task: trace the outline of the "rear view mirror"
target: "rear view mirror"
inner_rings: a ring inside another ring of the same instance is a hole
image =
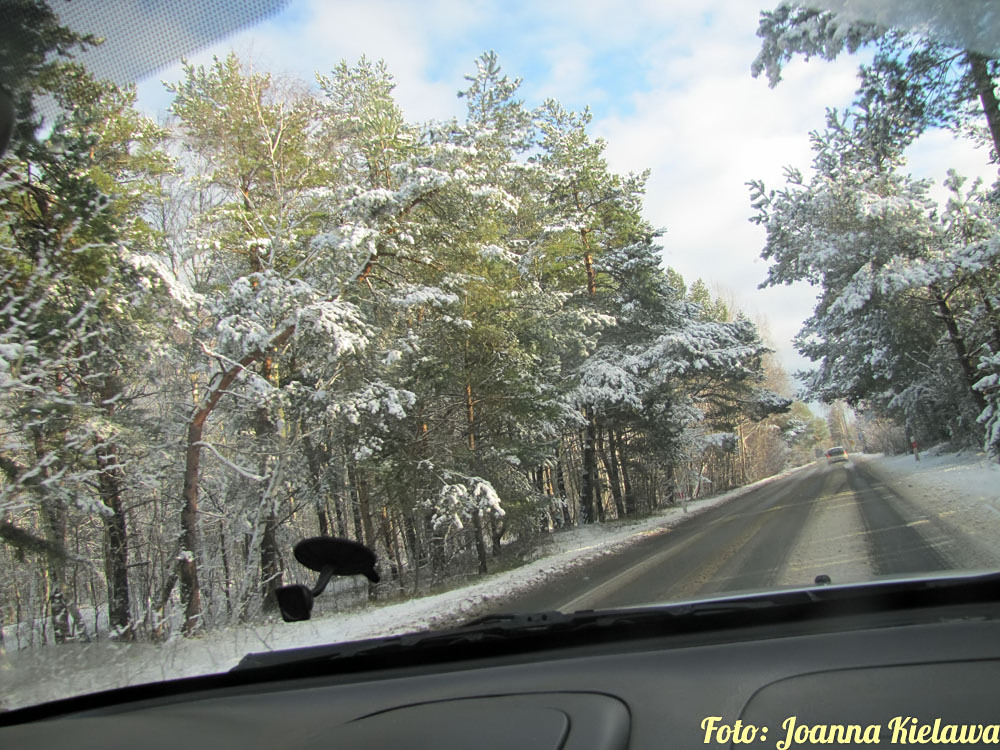
[[[295,558],[304,566],[319,573],[316,585],[311,589],[301,584],[282,586],[275,592],[283,620],[287,622],[309,620],[315,597],[321,594],[333,575],[363,575],[375,584],[381,579],[375,569],[376,559],[374,552],[362,544],[351,540],[329,537],[315,537],[305,539],[296,544],[294,550]]]

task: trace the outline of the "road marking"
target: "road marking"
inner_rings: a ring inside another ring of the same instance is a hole
[[[644,573],[648,570],[657,567],[666,559],[681,551],[707,533],[712,528],[710,524],[679,544],[667,548],[641,561],[586,592],[556,607],[557,611],[570,612],[587,608],[585,605],[592,601],[597,600],[619,588],[621,584]]]

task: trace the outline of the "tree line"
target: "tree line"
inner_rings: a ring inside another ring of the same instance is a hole
[[[645,174],[614,174],[604,161],[604,143],[588,134],[590,113],[569,111],[552,99],[529,109],[491,52],[481,56],[460,94],[468,107],[464,119],[412,124],[394,101],[392,76],[381,62],[342,62],[312,82],[276,78],[232,54],[205,66],[186,65],[164,124],[137,112],[134,91],[94,79],[70,57],[74,47],[95,42],[62,29],[44,3],[23,2],[35,49],[16,60],[0,59],[19,106],[19,127],[0,166],[0,549],[8,573],[1,585],[6,638],[35,644],[97,637],[160,638],[273,615],[275,588],[305,576],[289,552],[297,539],[321,533],[359,540],[378,551],[383,582],[352,591],[360,599],[415,594],[522,559],[559,528],[633,517],[673,502],[738,485],[808,457],[825,435],[823,422],[779,392],[787,387],[754,323],[661,264],[658,232],[641,217]],[[43,93],[55,97],[62,112],[41,131],[31,103]]]
[[[910,175],[907,158],[921,134],[942,128],[983,148],[985,161],[996,164],[1000,147],[1000,107],[995,86],[1000,67],[994,47],[977,43],[978,9],[946,6],[927,10],[919,28],[893,28],[785,2],[773,11],[762,14],[758,34],[763,44],[752,70],[777,86],[784,65],[797,56],[833,59],[844,53],[867,50],[871,60],[859,66],[856,98],[848,108],[828,111],[826,127],[812,134],[814,157],[810,172],[789,167],[784,187],[768,190],[759,180],[750,184],[756,222],[766,228],[768,240],[761,256],[771,262],[765,286],[805,280],[819,288],[818,303],[796,339],[798,350],[819,364],[807,377],[807,397],[828,402],[843,400],[868,415],[873,435],[892,422],[904,432],[890,443],[977,445],[1000,454],[1000,217],[997,186],[970,180],[951,170],[944,182],[946,198],[935,198],[933,182]]]

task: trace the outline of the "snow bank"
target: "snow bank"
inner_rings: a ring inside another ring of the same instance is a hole
[[[640,521],[582,527],[556,533],[536,559],[516,569],[479,578],[468,586],[418,599],[326,615],[307,622],[288,624],[280,622],[222,629],[196,639],[178,638],[165,644],[119,644],[107,642],[32,649],[0,657],[3,708],[11,708],[119,686],[229,670],[248,652],[290,648],[378,637],[448,626],[503,607],[504,600],[598,557],[614,553],[658,529],[675,525],[684,519],[807,467],[801,467],[713,498],[691,501],[684,507],[671,508]],[[915,514],[933,514],[984,541],[984,548],[997,548],[995,531],[1000,514],[1000,468],[981,453],[940,454],[933,450],[923,453],[919,464],[910,456],[855,456],[911,499]],[[858,535],[858,521],[830,504],[821,524],[829,550],[823,566],[843,565],[837,576],[842,581],[856,578],[863,570],[858,562],[861,553],[851,546]],[[794,553],[790,569],[797,568]]]
[[[995,523],[1000,515],[1000,466],[982,451],[969,450],[956,453],[945,453],[937,446],[920,454],[919,462],[910,454],[888,457],[879,455],[867,457],[869,465],[896,485],[910,489],[914,500],[932,503],[936,510],[954,510],[978,515],[986,522]]]
[[[937,525],[952,529],[948,536],[968,541],[960,549],[950,546],[948,552],[951,564],[956,568],[973,569],[1000,569],[1000,533],[997,528],[1000,517],[1000,466],[982,451],[970,450],[946,454],[939,445],[920,454],[919,463],[910,454],[895,456],[864,456],[859,459],[887,484],[907,499],[909,507],[908,520],[911,524],[922,524],[930,518]]]
[[[8,709],[75,695],[123,686],[229,670],[248,652],[292,648],[399,634],[449,626],[501,608],[505,599],[600,556],[612,554],[657,529],[672,526],[690,517],[799,470],[794,469],[716,497],[690,501],[685,506],[670,508],[640,521],[588,526],[558,532],[540,552],[543,556],[516,569],[479,578],[468,586],[413,600],[322,616],[309,621],[291,624],[280,622],[221,629],[195,639],[177,638],[164,644],[106,642],[38,648],[0,656],[0,673],[3,677],[0,706]]]

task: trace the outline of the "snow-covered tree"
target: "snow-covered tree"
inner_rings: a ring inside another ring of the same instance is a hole
[[[123,445],[123,437],[141,421],[142,378],[147,374],[148,354],[156,344],[164,292],[142,261],[153,238],[141,215],[154,190],[155,176],[169,166],[159,146],[163,133],[132,109],[134,93],[92,80],[82,68],[64,64],[60,75],[46,79],[46,89],[63,108],[46,139],[22,141],[5,163],[2,179],[3,308],[0,400],[6,437],[1,453],[5,478],[0,484],[7,542],[46,557],[51,612],[57,641],[70,637],[70,612],[77,628],[83,627],[67,584],[67,534],[76,519],[98,518],[103,534],[103,562],[110,624],[122,637],[131,637],[132,620],[128,576],[128,533],[124,495],[128,463],[138,455]],[[14,517],[37,526],[37,533],[18,525]]]
[[[90,79],[80,67],[50,79],[33,71],[24,81],[56,80],[68,113],[41,139],[24,138],[3,164],[0,241],[4,285],[0,334],[0,538],[13,574],[4,586],[17,598],[43,581],[54,600],[31,605],[52,615],[61,639],[92,625],[74,611],[77,589],[106,594],[110,625],[122,636],[189,634],[228,620],[265,618],[273,589],[296,571],[288,551],[297,539],[317,534],[351,537],[373,548],[383,562],[384,582],[357,590],[358,597],[416,592],[453,574],[489,570],[495,559],[526,551],[554,527],[639,514],[670,500],[689,466],[713,451],[729,466],[741,428],[784,406],[761,381],[764,347],[754,327],[708,293],[661,268],[657,234],[641,218],[644,175],[614,175],[603,158],[604,143],[588,134],[589,115],[569,112],[552,100],[530,110],[492,52],[486,53],[465,83],[466,114],[448,122],[410,123],[394,100],[392,77],[382,62],[340,63],[313,88],[264,73],[233,55],[186,71],[171,88],[173,119],[160,129],[132,111],[133,94]]]
[[[935,25],[933,13],[914,13],[914,22],[906,28],[897,28],[813,8],[797,2],[782,2],[775,10],[762,12],[757,34],[763,45],[751,68],[755,77],[765,73],[772,88],[780,81],[782,66],[797,55],[833,60],[841,54],[870,48],[873,61],[859,67],[859,87],[855,104],[892,114],[869,123],[883,136],[911,139],[930,128],[946,127],[990,144],[995,157],[1000,151],[1000,107],[995,90],[1000,61],[988,54],[989,46],[975,43],[976,14],[990,12],[988,7],[964,6],[958,11],[966,15],[966,35],[955,33],[960,24]]]
[[[807,381],[811,395],[830,402],[842,398],[855,406],[863,403],[897,414],[907,425],[926,430],[926,436],[965,438],[978,432],[975,421],[986,405],[977,387],[977,359],[991,336],[991,330],[966,313],[977,306],[984,314],[996,291],[990,271],[995,267],[995,225],[991,197],[977,189],[963,195],[959,178],[953,175],[948,182],[954,196],[943,208],[930,199],[929,183],[904,176],[899,149],[876,149],[867,130],[866,111],[830,115],[828,130],[814,136],[814,174],[810,179],[790,169],[786,187],[769,193],[760,182],[752,184],[752,199],[759,213],[754,220],[767,228],[767,244],[761,255],[772,262],[765,284],[773,285],[805,279],[822,289],[816,308],[796,340],[800,350],[820,365]]]

